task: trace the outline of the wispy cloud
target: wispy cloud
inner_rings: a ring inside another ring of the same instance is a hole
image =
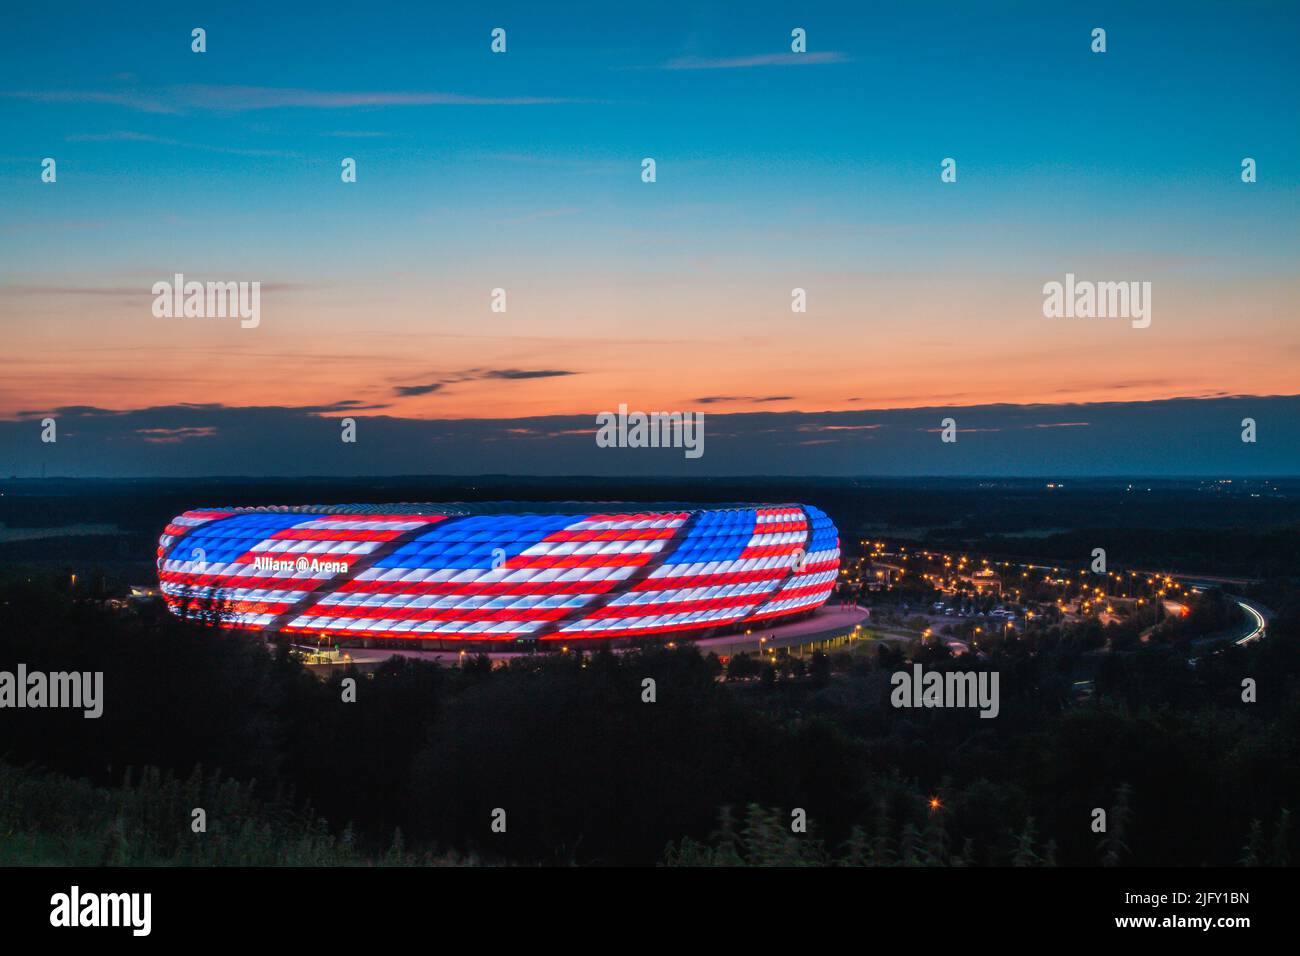
[[[0,228],[0,234],[12,234],[36,232],[55,232],[93,230],[103,229],[106,225],[105,221],[89,220],[68,220],[62,221],[50,220],[44,221],[25,220],[17,222],[11,221]]]
[[[1179,383],[1175,377],[1161,378],[1135,379],[1118,381],[1090,383],[1086,385],[1072,384],[1064,385],[1051,390],[1050,394],[1057,395],[1067,395],[1081,392],[1094,393],[1101,390],[1110,391],[1118,391],[1138,389],[1154,389],[1176,387]]]
[[[851,431],[868,431],[883,428],[881,424],[817,424],[799,426],[796,430],[801,431],[824,432]]]
[[[795,397],[783,395],[773,396],[708,396],[695,398],[693,401],[698,404],[743,403],[771,403],[792,401]]]
[[[578,102],[570,99],[539,96],[482,96],[436,91],[338,91],[234,85],[183,85],[155,89],[101,90],[34,90],[0,92],[0,97],[46,103],[99,104],[114,105],[149,113],[183,113],[189,110],[238,112],[281,108],[340,109],[363,107],[424,106],[514,106],[556,104]]]
[[[365,460],[344,453],[321,419],[368,408],[356,400],[292,406],[233,406],[220,403],[182,404],[116,409],[83,404],[27,411],[0,421],[0,448],[7,449],[10,473],[36,475],[45,466],[80,475],[303,475],[428,473],[430,448],[437,448],[439,466],[458,474],[654,476],[680,473],[692,478],[743,475],[1038,475],[1049,469],[1054,475],[1296,475],[1300,466],[1300,395],[1094,403],[1074,405],[1000,405],[809,413],[775,410],[715,413],[709,420],[708,454],[700,464],[665,449],[660,457],[641,449],[607,449],[595,444],[592,413],[500,418],[420,418],[388,412],[364,416]],[[1203,442],[1204,421],[1236,422],[1248,411],[1272,421],[1277,439],[1255,450],[1234,442]],[[51,414],[58,419],[60,431],[76,440],[48,447],[33,438],[35,422]],[[954,446],[934,437],[941,412],[960,421],[961,442]],[[1034,442],[1025,441],[1024,428],[1049,425]],[[1087,420],[1091,427],[1049,427]]]
[[[93,134],[78,134],[66,136],[64,141],[71,142],[116,142],[120,141],[158,143],[171,141],[149,134],[130,131],[114,131],[116,132]]]
[[[114,131],[114,132],[95,134],[78,134],[65,137],[67,142],[135,142],[169,146],[234,155],[257,157],[299,158],[301,154],[278,150],[243,148],[187,142],[133,131]]]
[[[487,97],[445,92],[396,92],[392,91],[342,92],[301,89],[245,86],[203,86],[177,87],[179,95],[195,106],[213,109],[239,111],[291,107],[325,109],[364,107],[448,105],[537,105],[570,102],[559,98],[527,96],[507,97]]]
[[[322,133],[321,135],[334,138],[347,138],[351,139],[366,138],[384,138],[390,136],[388,132],[369,130],[341,130]]]
[[[543,378],[560,377],[573,375],[578,373],[562,370],[535,370],[503,369],[501,370],[491,370],[484,373],[482,377],[490,379],[502,379],[513,380]]]
[[[438,382],[421,385],[399,386],[394,389],[396,395],[407,397],[425,395],[442,389],[445,383]]]
[[[208,424],[194,424],[194,418],[205,416],[236,416],[261,417],[281,415],[298,416],[317,416],[346,411],[369,411],[385,409],[389,406],[348,399],[318,404],[282,406],[234,406],[219,402],[203,403],[179,403],[142,409],[112,409],[89,405],[68,405],[42,410],[22,410],[15,413],[15,419],[20,421],[44,416],[52,413],[58,416],[83,420],[129,420],[146,413],[156,420],[147,426],[126,427],[131,433],[144,435],[171,430],[184,431],[211,430]]]
[[[167,273],[148,280],[137,286],[78,286],[51,284],[0,284],[0,296],[90,296],[99,297],[122,296],[126,297],[141,296],[153,296],[152,283],[158,279],[171,279],[174,273]],[[262,293],[309,291],[319,289],[319,284],[261,281],[260,288]],[[187,280],[208,281],[195,276],[187,276]]]
[[[133,431],[146,442],[154,444],[177,444],[195,438],[207,438],[214,437],[217,433],[217,428],[210,426],[200,427],[153,428],[138,428]]]
[[[497,221],[503,225],[521,225],[544,220],[574,215],[581,211],[576,208],[567,207],[565,208],[545,209],[523,214],[517,217]]]
[[[528,165],[569,169],[584,173],[603,174],[615,174],[625,171],[625,165],[612,161],[586,160],[563,156],[535,155],[516,153],[486,153],[478,157],[486,160]]]
[[[424,384],[398,386],[394,388],[394,394],[404,397],[412,397],[430,394],[441,390],[448,385],[487,380],[527,380],[570,376],[578,373],[572,371],[546,369],[540,370],[518,369],[475,369],[449,374],[435,381]]]
[[[718,57],[712,58],[691,56],[675,58],[663,64],[658,68],[666,70],[697,70],[740,69],[773,66],[790,66],[813,65],[846,62],[850,59],[843,53],[835,51],[824,51],[808,53],[773,53],[731,57]]]
[[[99,104],[114,105],[149,113],[176,113],[181,111],[178,106],[151,94],[132,90],[114,92],[108,91],[65,90],[61,91],[0,91],[0,98],[17,99],[43,103]]]

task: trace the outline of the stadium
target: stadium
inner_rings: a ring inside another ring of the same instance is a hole
[[[161,590],[170,610],[181,617],[213,614],[222,626],[273,633],[328,635],[334,639],[405,640],[428,646],[595,640],[615,642],[638,637],[706,637],[754,624],[781,624],[808,615],[825,603],[835,587],[840,557],[838,533],[828,516],[815,507],[794,504],[612,509],[610,503],[545,505],[500,505],[417,505],[280,506],[191,510],[171,520],[159,541],[158,567]]]

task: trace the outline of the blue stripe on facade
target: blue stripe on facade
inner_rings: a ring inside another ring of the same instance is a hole
[[[184,536],[184,547],[178,557],[188,561],[193,548],[202,548],[206,563],[229,563],[236,560],[263,540],[278,532],[302,523],[318,519],[319,515],[307,514],[258,513],[237,515],[226,518],[219,518],[195,528]]]
[[[684,540],[669,556],[667,562],[674,565],[723,561],[733,561],[738,559],[753,537],[757,516],[754,510],[739,510],[735,511],[706,511],[700,513],[697,520]]]
[[[452,570],[492,569],[494,557],[493,552],[500,548],[508,561],[550,535],[584,519],[583,515],[480,515],[464,517],[451,523],[440,523],[375,564],[375,568],[440,568]]]

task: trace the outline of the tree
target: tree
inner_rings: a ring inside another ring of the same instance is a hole
[[[1107,830],[1101,842],[1102,862],[1103,866],[1117,866],[1129,851],[1125,839],[1132,820],[1132,813],[1129,806],[1131,788],[1126,784],[1122,784],[1117,788],[1115,803],[1107,816]]]
[[[758,674],[759,666],[748,653],[743,652],[731,656],[728,662],[726,672],[728,680],[747,680]]]
[[[832,671],[831,662],[829,656],[821,650],[813,652],[810,663],[809,672],[813,686],[818,687],[824,687],[829,683]]]

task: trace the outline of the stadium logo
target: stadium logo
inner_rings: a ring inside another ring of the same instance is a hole
[[[254,559],[253,566],[255,571],[276,572],[345,573],[350,569],[347,561],[323,561],[316,558],[301,556],[295,560],[277,559],[267,556],[259,556]]]
[[[597,426],[596,443],[599,448],[684,448],[684,458],[699,459],[704,452],[704,414],[700,412],[628,412],[627,404],[619,404],[617,413],[605,411],[596,415]]]

